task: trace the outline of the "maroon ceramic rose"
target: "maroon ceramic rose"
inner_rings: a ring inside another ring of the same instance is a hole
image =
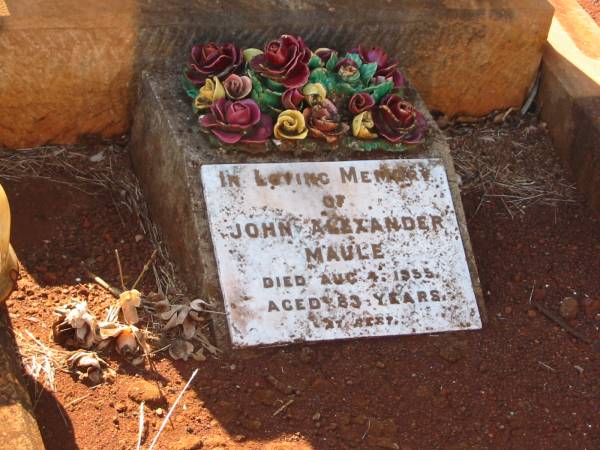
[[[371,109],[375,104],[373,97],[367,93],[362,92],[353,95],[350,99],[348,105],[348,109],[352,114],[356,115],[360,113]]]
[[[282,106],[283,104],[284,109],[301,110],[304,100],[304,96],[302,92],[297,88],[292,88],[286,90],[282,95],[281,100]]]
[[[223,85],[224,89],[228,98],[235,100],[239,100],[244,98],[248,96],[252,89],[252,82],[249,77],[245,76],[239,76],[235,74],[231,74],[224,80]]]
[[[265,77],[281,84],[287,88],[298,88],[307,83],[310,73],[308,63],[311,57],[311,51],[304,43],[302,38],[289,35],[282,35],[279,39],[273,40],[267,43],[263,54],[258,55],[251,59],[250,66],[253,71]]]
[[[373,108],[372,113],[375,128],[380,136],[393,143],[414,144],[421,142],[425,136],[427,128],[427,122],[423,115],[418,111],[408,102],[396,95],[390,94],[383,98],[379,104]]]
[[[250,144],[264,143],[271,136],[273,127],[272,118],[268,115],[262,114],[258,106],[254,100],[248,99],[236,101],[231,101],[224,99],[219,99],[211,105],[210,113],[200,118],[200,124],[207,129],[221,141],[226,144],[235,144],[239,143]]]
[[[223,44],[213,43],[208,43],[203,45],[197,45],[193,46],[188,64],[186,75],[190,82],[197,86],[201,86],[207,78],[217,77],[223,81],[229,74],[237,72],[240,69],[243,62],[243,56],[238,47],[232,43]]]
[[[391,59],[390,59],[387,53],[381,47],[365,47],[360,45],[352,51],[358,53],[363,61],[366,63],[377,63],[377,69],[374,78],[376,83],[378,84],[387,80],[392,80],[395,88],[400,88],[404,86],[406,81],[404,77],[398,68],[399,62]]]
[[[323,140],[330,144],[337,142],[342,136],[346,134],[349,129],[349,125],[340,121],[340,116],[334,104],[330,100],[326,99],[321,103],[304,109],[303,114],[305,118],[305,122],[311,137]]]
[[[328,48],[319,48],[314,52],[321,60],[325,65],[329,60],[331,56],[335,51],[335,50]]]

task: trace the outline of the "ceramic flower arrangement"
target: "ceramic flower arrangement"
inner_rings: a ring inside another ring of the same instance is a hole
[[[187,93],[192,98],[194,111],[200,115],[199,122],[202,129],[225,145],[240,149],[264,147],[271,141],[283,149],[293,149],[301,145],[308,148],[308,141],[325,142],[333,149],[341,142],[357,150],[373,150],[402,151],[411,145],[420,143],[426,138],[427,126],[425,118],[405,97],[406,83],[396,61],[390,58],[383,49],[376,47],[366,48],[361,45],[351,51],[341,53],[331,49],[321,48],[311,52],[300,37],[284,35],[266,44],[264,50],[251,48],[243,50],[231,43],[223,44],[211,43],[194,46],[182,79]]]

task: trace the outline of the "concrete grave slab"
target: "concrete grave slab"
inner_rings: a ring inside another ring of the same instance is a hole
[[[360,153],[341,147],[335,151],[327,151],[310,155],[295,155],[291,153],[276,152],[265,154],[250,154],[212,147],[202,134],[192,113],[189,100],[181,90],[176,74],[170,73],[149,74],[145,72],[142,77],[142,89],[132,132],[131,153],[135,169],[149,205],[151,215],[160,228],[183,279],[196,295],[214,300],[222,307],[223,303],[210,231],[200,172],[203,165],[212,164],[275,163],[301,161],[345,161],[369,159],[438,158],[444,166],[463,244],[470,277],[482,320],[486,321],[486,314],[474,257],[470,241],[453,163],[446,141],[417,94],[411,99],[415,105],[428,119],[430,134],[426,143],[415,147],[403,154],[381,153],[374,154]],[[225,320],[221,315],[214,315],[214,332],[220,347],[227,347],[230,343]]]

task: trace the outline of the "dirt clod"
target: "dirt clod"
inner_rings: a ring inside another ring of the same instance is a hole
[[[204,444],[202,439],[196,436],[184,436],[178,440],[173,447],[176,450],[198,450],[202,448]]]
[[[136,402],[140,403],[143,401],[147,403],[159,403],[164,399],[159,388],[155,383],[144,380],[138,380],[133,383],[128,389],[127,393],[129,397]]]

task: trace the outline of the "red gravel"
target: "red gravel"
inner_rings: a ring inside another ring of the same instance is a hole
[[[600,27],[600,0],[578,0],[579,4],[588,12]]]
[[[48,449],[130,449],[135,447],[139,407],[126,393],[132,382],[142,378],[158,381],[167,400],[162,410],[167,410],[196,366],[201,370],[161,437],[159,448],[190,448],[201,439],[206,449],[342,449],[346,448],[459,449],[584,449],[600,448],[600,368],[597,351],[531,309],[529,295],[556,312],[563,297],[600,298],[600,225],[581,202],[555,209],[542,206],[530,207],[524,215],[511,219],[500,204],[485,201],[476,215],[479,197],[473,193],[464,200],[491,323],[478,332],[337,342],[257,350],[202,363],[173,361],[162,356],[157,359],[158,374],[134,368],[112,353],[105,357],[118,372],[115,382],[91,389],[64,372],[57,373],[57,392],[52,393],[31,382],[31,394],[37,399],[36,414]],[[118,279],[112,251],[118,247],[128,279],[135,278],[152,249],[146,240],[136,243],[134,237],[140,231],[134,218],[115,207],[110,195],[89,196],[68,187],[45,181],[4,182],[14,213],[13,243],[25,267],[18,291],[7,301],[14,330],[28,330],[47,343],[53,308],[75,297],[87,299],[92,310],[100,315],[111,299],[106,293],[85,279],[78,262],[95,258],[95,269],[112,283]],[[589,337],[599,337],[599,321],[580,312],[571,324]],[[146,448],[162,420],[154,405],[146,410],[149,431],[145,439]],[[147,278],[141,290],[152,290],[152,278]],[[274,416],[275,411],[292,399],[287,409]]]

